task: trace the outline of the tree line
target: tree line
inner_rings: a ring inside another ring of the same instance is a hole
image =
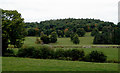
[[[104,26],[110,26],[114,27],[116,26],[115,24],[111,22],[107,22],[96,19],[79,19],[70,18],[66,19],[62,19],[52,20],[42,21],[38,23],[39,22],[28,22],[24,23],[26,24],[26,27],[24,27],[28,29],[28,36],[35,36],[35,32],[34,28],[37,28],[35,27],[39,28],[39,35],[40,37],[40,32],[44,32],[44,34],[48,35],[46,36],[50,35],[53,31],[56,31],[59,38],[60,37],[70,37],[71,32],[72,33],[76,33],[80,36],[84,36],[85,34],[85,32],[90,32],[95,28],[96,28],[100,31],[102,30]]]

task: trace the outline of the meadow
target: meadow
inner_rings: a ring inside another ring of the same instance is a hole
[[[98,46],[102,46],[101,44],[97,45],[93,44],[94,37],[93,37],[89,34],[91,34],[91,32],[87,32],[84,37],[79,37],[80,41],[80,43],[76,45],[77,44],[73,44],[70,39],[71,38],[58,38],[56,43],[51,43],[46,45],[57,46],[55,45],[64,46],[85,46],[89,45],[92,46],[93,45]],[[36,39],[36,37],[25,37],[24,46],[41,46],[41,44],[37,44],[35,43]],[[118,46],[116,45],[106,45],[104,44],[103,46]],[[39,37],[38,37],[39,39],[41,38]]]
[[[118,64],[112,63],[96,63],[77,61],[70,61],[56,60],[42,59],[38,59],[24,58],[8,57],[4,57],[2,58],[3,60],[3,65],[2,63],[3,68],[2,66],[3,71],[118,71]]]
[[[26,58],[10,57],[2,57],[3,61],[2,65],[3,67],[3,71],[117,71],[118,69],[118,64],[116,63],[97,63],[91,62],[75,61],[69,61],[61,60],[57,60],[51,59],[53,60],[47,59],[36,59]],[[88,46],[93,46],[92,42],[93,42],[94,37],[92,37],[91,38],[90,33],[88,33],[84,36],[86,37],[79,37],[80,41],[80,43],[81,44],[75,45],[70,41],[70,38],[58,38],[58,39],[57,43],[55,43],[45,44],[48,46],[52,46],[50,47],[58,45],[59,46],[85,46],[90,45]],[[108,60],[118,61],[118,48],[76,48],[78,49],[82,49],[86,52],[84,53],[87,54],[94,50],[100,51],[104,53],[107,57],[107,61]],[[40,44],[35,44],[36,38],[37,37],[26,37],[24,42],[24,46],[31,46],[38,47],[42,45]],[[117,46],[115,45],[95,45],[98,46]],[[19,48],[14,48],[15,53],[17,53],[18,49]],[[72,48],[62,48],[65,49],[75,49],[75,47],[70,47]],[[53,48],[55,49],[59,49],[61,47],[55,47],[57,48]]]

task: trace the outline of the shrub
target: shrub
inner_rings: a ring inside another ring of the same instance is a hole
[[[71,57],[72,56],[71,51],[73,50],[70,49],[66,49],[68,50],[64,50],[64,57]]]
[[[64,55],[65,51],[62,49],[57,49],[55,52],[55,58],[58,59],[61,57],[66,57]]]
[[[56,32],[52,32],[50,38],[50,42],[53,43],[57,42],[57,33]]]
[[[41,49],[41,58],[46,59],[54,58],[54,50],[51,48],[46,46],[42,46]]]
[[[71,57],[73,61],[75,60],[79,60],[79,58],[83,59],[84,57],[84,51],[83,50],[73,49],[71,52]]]
[[[103,52],[94,51],[93,50],[90,54],[85,57],[86,62],[87,61],[94,62],[105,62],[107,60],[107,56],[106,55],[105,56]]]
[[[80,43],[79,36],[76,34],[73,38],[73,43],[75,44],[79,44]]]
[[[42,35],[41,38],[41,40],[44,41],[42,42],[46,44],[50,43],[50,39],[47,35]]]
[[[28,47],[19,49],[17,56],[18,54],[18,57],[25,57],[34,58],[47,59],[54,58],[54,50],[49,47],[45,46],[43,46],[38,48],[32,47]]]
[[[71,41],[73,41],[73,37],[77,34],[76,33],[72,33],[70,36]]]
[[[7,50],[4,56],[9,56],[7,57],[14,56],[15,56],[15,53],[13,49],[7,49]]]
[[[40,39],[36,38],[36,42],[34,43],[38,44],[42,44],[42,41]]]
[[[41,48],[35,48],[33,52],[32,58],[42,58],[42,53]]]
[[[26,48],[22,48],[18,50],[18,55],[17,53],[18,57],[28,57],[32,58],[33,57],[35,48],[33,47],[24,47]]]

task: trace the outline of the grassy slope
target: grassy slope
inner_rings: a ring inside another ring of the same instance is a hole
[[[55,60],[51,60],[35,59],[23,58],[7,57],[3,57],[3,71],[117,71],[118,64],[108,63],[93,63],[85,62],[73,61],[69,61]]]

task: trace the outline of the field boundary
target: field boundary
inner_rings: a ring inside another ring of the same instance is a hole
[[[120,48],[120,46],[119,45],[113,46],[106,46],[108,45],[105,46],[101,45],[97,46],[99,45],[86,46],[73,46],[61,45],[48,45],[52,48]]]

